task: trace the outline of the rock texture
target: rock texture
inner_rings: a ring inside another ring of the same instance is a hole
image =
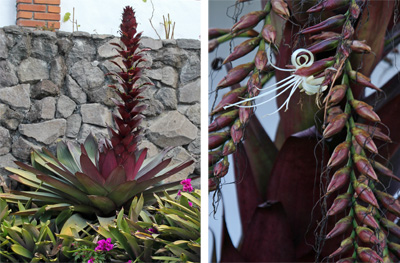
[[[111,35],[91,35],[85,32],[77,32],[73,33],[24,30],[17,26],[0,27],[0,176],[10,174],[2,167],[15,166],[13,162],[17,160],[29,163],[31,149],[46,147],[54,151],[57,140],[76,140],[82,143],[91,132],[98,137],[108,137],[107,125],[113,127],[112,113],[118,114],[111,99],[118,97],[107,85],[116,83],[115,78],[104,75],[110,71],[119,71],[118,67],[108,60],[117,53],[111,43],[119,42],[119,38]],[[167,156],[175,156],[171,165],[179,161],[193,159],[197,162],[172,179],[179,180],[186,178],[190,174],[200,174],[200,41],[187,39],[173,40],[156,40],[144,37],[140,44],[140,49],[149,48],[144,57],[148,60],[140,64],[146,68],[140,83],[153,82],[155,86],[149,86],[144,93],[143,103],[148,105],[143,124],[145,135],[139,148],[147,147],[149,157],[169,146],[176,146]],[[115,60],[121,66],[122,60]]]

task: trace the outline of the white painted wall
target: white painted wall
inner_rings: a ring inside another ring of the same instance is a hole
[[[157,39],[158,37],[151,26],[149,20],[153,12],[151,0],[144,2],[141,0],[119,0],[115,1],[105,0],[61,0],[61,16],[63,17],[66,12],[71,12],[75,6],[75,17],[80,25],[79,30],[91,33],[118,35],[118,29],[121,22],[121,16],[123,9],[126,5],[132,6],[135,10],[139,25],[138,30],[143,31],[143,35]],[[152,20],[154,26],[161,38],[165,38],[164,30],[161,24],[163,21],[163,14],[166,18],[169,12],[172,21],[176,22],[174,38],[200,39],[200,0],[152,0],[154,5],[154,14]],[[0,8],[0,27],[11,25],[15,25],[16,13],[15,0],[0,0],[2,8]],[[61,23],[60,30],[65,31],[72,32],[72,22]]]

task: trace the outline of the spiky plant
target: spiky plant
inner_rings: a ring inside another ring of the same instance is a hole
[[[45,148],[42,152],[33,152],[31,158],[32,166],[16,162],[21,169],[7,168],[10,172],[14,173],[11,178],[32,188],[32,191],[14,191],[0,195],[10,201],[22,201],[26,202],[31,198],[36,205],[40,207],[46,204],[46,209],[56,211],[71,208],[76,211],[89,215],[107,216],[114,214],[115,210],[127,203],[137,194],[157,192],[179,184],[180,182],[157,185],[163,180],[189,166],[194,162],[192,160],[173,166],[167,167],[172,158],[164,159],[167,149],[152,158],[146,159],[147,149],[139,151],[137,146],[141,135],[140,123],[143,118],[141,113],[147,106],[140,104],[142,98],[140,94],[148,83],[137,86],[136,82],[140,79],[142,70],[139,64],[144,61],[141,54],[144,50],[138,51],[141,34],[136,32],[137,23],[135,18],[135,14],[131,7],[126,7],[123,12],[122,23],[120,27],[122,45],[117,44],[118,57],[122,58],[123,66],[119,66],[121,71],[114,73],[110,73],[118,78],[120,86],[113,85],[111,86],[123,101],[114,100],[121,116],[113,115],[117,130],[109,129],[111,139],[98,143],[94,136],[90,135],[82,145],[78,145],[72,142],[60,142],[57,146],[57,158]],[[35,213],[39,208],[32,208],[30,212]]]

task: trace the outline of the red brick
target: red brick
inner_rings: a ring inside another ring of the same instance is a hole
[[[60,11],[61,11],[59,6],[53,6],[49,5],[48,8],[48,12],[51,13],[58,13],[59,15]]]
[[[30,11],[45,12],[46,10],[46,6],[44,5],[34,5],[22,4],[18,4],[17,9],[19,11]]]
[[[34,19],[43,20],[52,20],[59,21],[61,17],[60,14],[43,13],[35,13],[34,15]]]
[[[46,22],[44,21],[25,20],[18,19],[17,21],[17,25],[21,26],[30,27],[45,26],[46,24]]]
[[[21,18],[32,19],[33,15],[33,12],[18,11],[17,14],[17,19]]]
[[[47,21],[49,22],[47,22],[48,24],[48,28],[50,28],[59,29],[60,27],[60,22]]]
[[[17,3],[28,3],[32,4],[32,1],[34,0],[17,0]]]
[[[47,4],[56,5],[60,5],[60,0],[34,0],[34,3],[37,4]]]

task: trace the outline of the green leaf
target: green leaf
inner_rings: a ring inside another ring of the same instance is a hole
[[[134,196],[134,193],[132,196],[132,192],[135,188],[137,184],[137,182],[135,181],[129,181],[125,183],[120,185],[113,190],[108,196],[111,200],[113,200],[118,207],[122,205],[128,200]]]
[[[201,201],[193,196],[193,195],[190,194],[185,192],[182,192],[181,194],[188,199],[199,207],[201,206]]]
[[[61,227],[68,218],[72,216],[72,212],[73,213],[71,209],[70,209],[62,211],[57,217],[56,216],[55,222],[58,227]]]
[[[21,232],[22,236],[25,243],[25,248],[29,250],[29,251],[33,251],[35,244],[32,236],[28,231],[23,228],[22,227]]]
[[[84,143],[84,147],[88,156],[94,165],[95,163],[96,165],[96,158],[98,151],[98,144],[96,139],[92,133],[90,133],[88,137],[86,139]]]
[[[144,199],[142,194],[139,199],[139,200],[135,197],[132,202],[129,211],[129,217],[132,221],[137,222],[139,215],[142,210],[144,202]]]
[[[101,185],[85,174],[83,173],[77,172],[75,175],[79,182],[83,185],[87,192],[93,195],[97,195],[104,196],[108,194],[108,191]]]
[[[61,236],[62,235],[74,236],[73,235],[72,229],[74,229],[78,232],[82,231],[87,225],[87,223],[85,219],[80,215],[78,214],[74,214],[66,221],[63,227],[60,232]]]
[[[160,233],[161,233],[165,232],[175,234],[183,238],[184,239],[190,239],[194,240],[194,239],[198,238],[199,234],[198,233],[194,233],[185,229],[177,227],[173,227],[164,225],[157,226]]]
[[[115,240],[117,240],[127,252],[130,255],[135,255],[135,254],[131,247],[127,241],[126,237],[120,232],[118,228],[113,226],[109,226],[109,229],[111,233]]]
[[[125,182],[126,182],[126,179],[125,170],[123,166],[119,165],[112,171],[106,180],[104,186],[109,192],[113,191],[114,189]]]
[[[17,254],[27,258],[31,259],[33,256],[32,252],[28,250],[22,246],[17,244],[13,244],[12,246],[11,244],[11,249]]]
[[[181,248],[178,246],[171,244],[167,245],[166,244],[166,248],[168,248],[171,252],[177,256],[181,256],[182,254],[186,257],[192,261],[197,262],[199,262],[199,257],[190,252],[186,250]]]
[[[65,165],[68,170],[73,174],[74,174],[80,170],[74,159],[71,154],[66,144],[62,142],[59,142],[57,145],[57,159],[64,165]]]
[[[65,13],[65,14],[63,18],[63,22],[67,22],[70,18],[71,14],[72,13],[69,12]]]
[[[111,199],[105,196],[102,196],[90,195],[88,196],[93,205],[101,211],[101,213],[106,215],[115,210],[117,206],[115,204]]]
[[[103,217],[97,216],[97,218],[99,222],[100,226],[104,227],[105,228],[106,228],[114,222],[115,216],[107,217]]]
[[[123,232],[122,233],[125,237],[126,238],[129,245],[134,253],[133,255],[128,255],[132,258],[137,258],[141,255],[142,251],[142,250],[137,241],[135,237],[128,232],[129,233]]]

